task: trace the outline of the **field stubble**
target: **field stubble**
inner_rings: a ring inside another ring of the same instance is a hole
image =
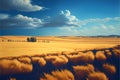
[[[116,45],[119,45],[120,43],[120,38],[88,38],[90,37],[86,38],[72,37],[59,37],[61,38],[57,37],[37,37],[37,39],[42,40],[39,42],[2,42],[1,40],[0,45],[0,57],[8,56],[12,56],[29,55],[41,54],[52,53],[61,53],[63,51],[72,51],[70,52],[77,50],[75,51],[80,51],[85,50],[99,48],[107,48],[112,47]],[[27,38],[28,37],[18,37],[11,36],[7,37],[1,37],[0,40],[4,39],[5,40],[9,39],[18,40],[16,39],[23,40]],[[48,43],[43,42],[41,41],[43,40],[47,40],[50,42]]]

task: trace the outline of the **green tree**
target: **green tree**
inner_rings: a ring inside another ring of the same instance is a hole
[[[30,40],[31,38],[31,42],[36,42],[37,41],[36,37],[31,37]]]
[[[36,42],[37,41],[36,37],[28,37],[27,40],[27,42]]]

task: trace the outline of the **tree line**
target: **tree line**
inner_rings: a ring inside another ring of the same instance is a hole
[[[41,41],[36,39],[38,38],[34,37],[27,37],[26,40],[10,40],[12,39],[5,40],[1,40],[1,42],[39,42]],[[47,40],[42,40],[41,42],[45,43],[49,43],[51,41]]]

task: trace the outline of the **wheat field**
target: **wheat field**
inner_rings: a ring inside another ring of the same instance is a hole
[[[103,48],[112,47],[119,44],[120,42],[120,38],[99,38],[83,37],[37,37],[38,42],[26,42],[27,36],[1,36],[0,39],[0,57],[8,56],[12,56],[29,55],[41,54],[52,53],[59,53],[63,51],[73,51],[78,50],[80,51],[90,49],[99,48]],[[13,40],[10,42],[8,42],[8,40]]]
[[[67,37],[57,37],[53,36],[49,37],[40,37],[36,36],[37,40],[36,42],[27,42],[27,37],[29,36],[1,36],[0,39],[0,80],[118,80],[120,79],[119,75],[119,71],[120,51],[120,38],[116,37],[73,37],[75,36]]]

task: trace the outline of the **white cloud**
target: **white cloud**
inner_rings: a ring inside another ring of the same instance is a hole
[[[120,17],[116,17],[113,19],[120,22]]]
[[[57,15],[53,17],[49,16],[48,16],[46,20],[46,18],[44,19],[34,18],[26,16],[24,16],[20,14],[17,15],[12,17],[12,16],[5,14],[0,14],[0,16],[3,16],[1,17],[0,18],[0,27],[1,29],[12,28],[10,29],[19,28],[25,28],[29,29],[45,27],[58,27],[57,29],[61,31],[61,35],[63,30],[63,34],[66,33],[70,35],[95,35],[96,33],[99,34],[112,34],[116,33],[120,34],[120,30],[119,25],[120,25],[119,21],[120,23],[120,17],[116,17],[110,18],[112,17],[101,18],[85,19],[83,20],[79,19],[75,16],[68,10],[64,10],[66,11],[62,11]]]
[[[97,35],[107,35],[120,34],[119,30],[120,32],[119,24],[120,26],[120,17],[112,17],[100,18],[96,18],[86,19],[82,20],[77,18],[76,16],[70,14],[72,13],[68,10],[69,11],[61,11],[61,14],[65,15],[65,16],[68,20],[68,22],[73,24],[75,25],[69,26],[66,27],[66,26],[58,28],[61,30],[65,33],[67,34],[68,33],[71,35],[90,35],[88,36]]]
[[[115,30],[115,27],[113,25],[109,25],[110,29]]]
[[[17,15],[12,17],[10,17],[10,16],[3,19],[0,19],[0,28],[3,29],[12,28],[10,29],[17,28],[34,28],[41,27],[43,23],[41,20],[41,19],[29,17],[28,16],[24,16],[20,14]]]
[[[120,17],[116,17],[110,18],[112,17],[100,18],[96,18],[86,19],[82,20],[77,18],[76,16],[70,14],[72,13],[68,10],[64,11],[61,11],[61,13],[65,19],[68,19],[64,22],[68,23],[63,25],[65,26],[63,27],[58,28],[63,31],[63,32],[67,34],[68,33],[71,35],[97,35],[95,34],[100,35],[115,34],[119,34],[118,23],[120,21]],[[72,25],[67,25],[70,24]]]
[[[70,32],[78,33],[78,30],[74,27],[61,27],[58,29]]]
[[[78,20],[75,16],[71,15],[70,11],[68,10],[64,10],[66,11],[61,11],[57,16],[49,18],[49,20],[44,22],[46,22],[44,25],[44,27],[57,27],[70,26],[70,27],[73,26],[77,26],[77,24],[75,24],[79,21]]]
[[[1,14],[0,12],[0,19],[5,19],[9,17],[9,15],[7,14]]]
[[[106,17],[108,18],[105,18],[101,21],[105,22],[108,22],[112,20],[112,18]]]
[[[101,28],[106,29],[108,28],[103,24],[102,23]]]
[[[53,17],[49,18],[49,19],[44,26],[47,27],[45,26],[50,27],[64,27],[68,26],[69,27],[74,27],[72,26],[77,27],[89,26],[87,25],[91,26],[88,24],[93,24],[91,25],[95,26],[108,23],[112,21],[120,21],[120,17],[116,17],[110,18],[112,17],[100,18],[96,18],[86,19],[82,20],[77,18],[76,16],[72,15],[70,11],[68,10],[64,10],[66,11],[61,11],[60,14],[55,17]],[[106,27],[102,25],[103,26],[99,26],[102,27],[103,29],[107,29],[107,27]]]
[[[71,14],[72,13],[68,10],[65,10],[65,12],[63,11],[59,12],[62,14],[66,16],[70,16]]]
[[[106,23],[110,21],[115,20],[114,18],[106,17],[108,18],[92,18],[94,19],[90,18],[92,19],[79,20],[79,22],[81,25],[85,25],[89,23]],[[119,19],[120,20],[119,18],[116,19],[117,21]]]
[[[43,7],[37,5],[33,5],[31,4],[31,0],[6,0],[8,1],[4,0],[0,0],[0,9],[7,10],[13,10],[24,11],[28,12],[31,11],[38,11],[43,9]]]
[[[78,18],[77,20],[76,16],[70,14],[72,13],[68,10],[64,10],[66,11],[61,11],[61,15],[62,15],[69,21],[67,23],[72,25],[76,25],[78,21]]]

